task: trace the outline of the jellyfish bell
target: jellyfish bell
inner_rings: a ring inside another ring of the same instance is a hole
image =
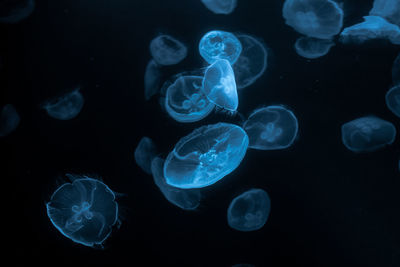
[[[294,47],[297,54],[305,58],[310,59],[315,59],[327,55],[331,47],[335,45],[333,41],[331,40],[318,39],[309,37],[301,37],[296,40]]]
[[[150,43],[150,52],[153,58],[158,64],[167,66],[169,65],[173,65],[177,64],[183,60],[187,55],[187,49],[185,45],[180,41],[173,37],[169,35],[162,34],[154,38]]]
[[[201,0],[202,3],[211,11],[216,14],[222,14],[227,15],[233,12],[237,5],[237,0]]]
[[[60,97],[51,100],[46,102],[41,106],[47,113],[50,117],[61,120],[69,120],[74,118],[78,116],[82,109],[84,104],[84,99],[80,91],[80,87]]]
[[[137,146],[134,153],[134,157],[137,165],[145,172],[148,174],[151,174],[151,163],[152,161],[156,156],[158,152],[155,144],[152,139],[149,139],[151,138],[144,136],[146,137],[142,137]]]

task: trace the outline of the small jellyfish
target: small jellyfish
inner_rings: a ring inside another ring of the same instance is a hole
[[[178,207],[184,210],[194,210],[198,207],[200,203],[201,197],[200,191],[197,189],[183,189],[171,186],[166,183],[163,172],[164,160],[158,157],[153,159],[151,166],[151,170],[153,175],[154,182],[168,201]]]
[[[243,127],[249,137],[249,148],[264,150],[273,150],[284,149],[292,145],[298,133],[298,121],[293,112],[282,106],[270,106],[258,109],[252,112],[247,121],[246,120]]]
[[[283,7],[283,17],[285,18],[286,24],[294,28],[298,32],[307,36],[322,39],[330,39],[339,33],[343,24],[343,11],[337,3],[331,0],[286,0]]]
[[[370,10],[369,15],[375,16],[379,16],[383,18],[384,18],[391,23],[395,24],[400,27],[400,1],[398,0],[375,0],[373,4],[373,8]]]
[[[329,53],[330,48],[335,45],[333,41],[330,40],[318,39],[310,37],[299,37],[295,43],[295,49],[298,55],[299,55],[305,58],[311,59],[315,59],[321,57]]]
[[[140,141],[135,150],[134,155],[135,160],[137,164],[142,170],[148,174],[151,174],[151,163],[152,161],[156,156],[158,152],[157,151],[156,145],[154,144],[153,140],[148,137],[143,137]]]
[[[145,92],[144,90],[145,99],[146,101],[150,99],[153,95],[157,94],[159,89],[160,89],[160,81],[161,75],[160,68],[157,63],[153,60],[150,60],[146,67],[144,79],[144,84]]]
[[[167,184],[175,187],[187,189],[192,188],[202,188],[214,184],[237,168],[245,155],[248,145],[248,137],[245,131],[240,127],[233,124],[225,123],[219,123],[208,125],[198,128],[178,142],[172,152],[169,153],[164,165],[164,174]]]
[[[12,24],[17,23],[25,19],[31,15],[35,7],[35,3],[34,0],[3,0],[1,1],[0,2],[0,23],[5,23]]]
[[[267,192],[261,189],[251,189],[247,191],[234,198],[230,204],[228,209],[227,214],[228,225],[232,228],[239,231],[253,231],[258,230],[264,226],[269,216],[271,208],[271,202]]]
[[[150,46],[150,52],[153,58],[158,64],[163,65],[173,65],[177,64],[183,60],[187,55],[187,49],[185,45],[181,42],[173,37],[169,35],[159,35],[151,41]]]
[[[113,226],[117,223],[118,217],[118,205],[115,200],[115,194],[103,183],[95,179],[84,177],[75,179],[72,183],[65,183],[56,190],[51,197],[50,201],[46,204],[48,217],[54,226],[65,236],[73,241],[90,247],[97,246],[101,246],[104,241],[108,238],[111,233]]]
[[[387,107],[397,116],[400,117],[400,84],[398,85],[393,87],[386,93],[386,97],[385,98]]]
[[[393,143],[395,139],[396,133],[396,129],[392,123],[381,119],[377,117],[373,116],[366,116],[351,121],[344,124],[341,126],[342,140],[343,144],[350,150],[354,152],[369,152],[377,150],[386,146]]]
[[[201,120],[209,114],[214,109],[214,104],[209,101],[201,88],[202,87],[203,77],[197,76],[181,76],[172,84],[167,89],[165,101],[165,107],[169,115],[176,120],[180,122],[193,122]]]
[[[42,108],[45,109],[49,116],[56,119],[63,120],[69,120],[75,118],[79,114],[83,107],[84,103],[84,99],[80,91],[80,87],[58,98],[49,101],[43,104]]]
[[[201,56],[210,64],[212,64],[218,60],[223,59],[228,60],[230,64],[234,64],[239,57],[242,50],[242,46],[240,42],[236,36],[229,32],[215,30],[207,33],[201,38],[199,45],[199,51]]]
[[[0,116],[0,137],[3,137],[8,135],[14,131],[18,126],[20,122],[20,117],[13,105],[9,104],[7,104],[2,108]]]
[[[227,60],[222,59],[217,61],[208,67],[204,75],[202,89],[209,101],[213,103],[218,106],[230,111],[236,111],[238,106],[238,97],[236,85],[234,72],[231,66]]]
[[[232,13],[235,8],[236,8],[237,4],[237,0],[201,0],[202,3],[211,11],[216,14],[224,14],[226,15]]]
[[[392,78],[394,85],[396,85],[400,84],[400,52],[399,54],[395,60],[393,64],[392,71]]]

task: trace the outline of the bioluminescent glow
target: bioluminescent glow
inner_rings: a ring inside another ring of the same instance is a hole
[[[391,23],[395,24],[400,27],[400,1],[398,0],[375,0],[373,4],[373,8],[370,10],[369,15],[375,16],[379,16],[383,18],[384,18]]]
[[[216,14],[223,14],[227,15],[233,12],[237,5],[237,0],[201,0],[202,3],[211,11]]]
[[[56,119],[63,120],[69,120],[75,118],[79,114],[83,107],[84,103],[84,99],[80,91],[80,87],[58,98],[49,101],[42,105],[42,108],[45,109],[49,116]]]
[[[0,23],[5,23],[12,24],[17,23],[25,19],[31,15],[34,10],[35,6],[35,1],[33,0],[4,0],[0,2]]]
[[[386,97],[385,98],[387,107],[397,116],[400,117],[400,84],[398,85],[393,87],[386,93]]]
[[[396,85],[400,84],[400,52],[399,54],[395,60],[393,64],[392,71],[392,79],[394,84]]]
[[[152,161],[156,156],[158,152],[157,151],[156,145],[154,144],[153,140],[148,137],[143,137],[140,141],[135,150],[134,155],[135,160],[137,165],[145,172],[148,174],[151,174],[151,163]]]
[[[144,86],[145,90],[144,91],[145,99],[148,100],[154,95],[157,94],[160,88],[160,83],[161,73],[159,65],[153,60],[150,60],[146,67],[144,78]]]
[[[158,64],[163,65],[173,65],[177,64],[183,60],[187,55],[187,49],[185,45],[181,42],[173,37],[169,35],[159,35],[151,41],[150,46],[150,52],[153,58]]]
[[[335,45],[333,41],[329,40],[312,38],[313,37],[301,37],[296,40],[294,47],[298,55],[299,55],[305,58],[311,59],[315,59],[321,57],[329,53],[330,48]]]
[[[15,108],[12,104],[6,104],[2,109],[0,115],[0,137],[3,137],[8,135],[15,131],[18,126],[20,122],[20,117]]]

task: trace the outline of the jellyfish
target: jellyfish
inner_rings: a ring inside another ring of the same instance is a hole
[[[80,91],[80,87],[56,99],[53,99],[45,103],[42,107],[47,112],[50,117],[61,120],[69,120],[75,118],[79,114],[83,107],[84,103],[84,99]]]
[[[228,225],[232,228],[239,231],[253,231],[258,230],[264,226],[268,219],[271,207],[271,202],[267,192],[262,189],[256,189],[251,189],[245,192],[234,198],[230,204],[228,209],[227,214]]]
[[[298,120],[292,111],[282,106],[276,105],[278,106],[269,106],[253,111],[245,123],[243,127],[249,137],[249,148],[264,150],[273,150],[284,149],[292,145],[298,133]]]
[[[163,65],[173,65],[177,64],[183,60],[187,55],[187,49],[185,45],[181,42],[173,37],[169,35],[159,35],[151,41],[150,46],[150,51],[153,58],[158,64]]]
[[[183,189],[172,186],[166,183],[163,172],[164,160],[158,157],[153,159],[151,165],[151,169],[153,177],[155,183],[162,193],[167,200],[174,205],[184,210],[194,210],[200,205],[201,195],[199,189]]]
[[[2,109],[0,115],[0,137],[3,137],[8,135],[14,131],[18,126],[20,122],[20,117],[16,110],[12,104],[6,104]]]
[[[118,205],[115,199],[115,194],[105,184],[98,180],[86,177],[79,177],[71,183],[65,183],[56,190],[51,197],[50,201],[46,204],[48,217],[54,226],[65,236],[75,242],[89,247],[101,246],[111,233],[113,226],[117,223],[118,217]]]
[[[208,99],[201,88],[202,86],[203,77],[197,76],[181,76],[172,84],[167,89],[165,101],[165,107],[169,115],[176,120],[180,122],[193,122],[201,120],[209,114],[214,109],[214,104],[208,100]]]
[[[239,57],[233,66],[236,82],[237,88],[242,89],[247,87],[254,83],[265,71],[267,67],[267,50],[264,44],[260,41],[249,35],[243,34],[237,36],[237,37],[242,45],[242,51]]]
[[[286,22],[286,24],[292,27],[298,32],[307,36],[322,39],[330,39],[339,33],[343,24],[343,11],[337,3],[332,0],[286,0],[283,7],[283,16]]]
[[[157,151],[156,145],[154,144],[153,140],[148,137],[143,137],[140,141],[135,150],[134,155],[135,160],[137,164],[142,170],[148,174],[152,174],[151,167],[151,163],[152,161],[156,156],[158,152]]]
[[[400,27],[400,1],[398,0],[375,0],[373,4],[373,8],[370,10],[369,15],[375,16],[379,16],[385,19],[389,22],[395,24]]]
[[[238,97],[236,85],[234,72],[231,66],[227,60],[222,59],[217,61],[208,67],[204,75],[202,89],[209,101],[222,108],[231,111],[236,111],[238,106]]]
[[[160,68],[158,64],[153,60],[150,60],[146,67],[144,79],[144,84],[145,92],[144,90],[145,99],[148,100],[154,95],[158,93],[161,75]]]
[[[398,85],[393,87],[386,93],[386,97],[385,98],[387,107],[397,116],[400,117],[400,84]]]
[[[393,64],[392,71],[392,78],[393,82],[395,85],[400,84],[400,52],[399,54],[395,60]]]
[[[35,4],[34,0],[2,0],[0,3],[0,23],[5,23],[12,24],[17,23],[25,19],[31,15],[34,9],[35,5]]]
[[[179,140],[172,152],[169,153],[164,165],[164,174],[167,184],[176,187],[185,189],[206,187],[215,183],[236,169],[242,160],[246,152],[248,145],[248,137],[245,131],[240,127],[236,125],[227,123],[216,123],[218,124],[206,125],[196,129],[190,134]]]
[[[240,42],[236,36],[229,32],[216,30],[206,33],[201,39],[199,45],[199,51],[201,56],[210,64],[212,64],[218,60],[223,59],[228,60],[230,64],[234,64],[239,57],[242,50],[242,46]]]
[[[382,148],[393,143],[395,139],[396,133],[396,129],[392,123],[381,119],[377,117],[373,116],[366,116],[364,117],[358,118],[342,125],[341,129],[342,137],[342,141],[346,148],[354,152],[369,152],[377,150]]]
[[[310,37],[299,37],[295,43],[295,49],[298,55],[299,55],[305,58],[311,59],[315,59],[321,57],[329,53],[330,48],[335,45],[333,41],[330,40],[318,39]]]
[[[202,3],[211,11],[216,14],[224,14],[226,15],[232,13],[235,8],[236,8],[237,4],[237,0],[201,0]]]

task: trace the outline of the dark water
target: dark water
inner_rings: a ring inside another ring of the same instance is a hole
[[[27,258],[31,263],[110,264],[129,266],[227,266],[245,262],[260,266],[400,266],[400,174],[398,168],[400,141],[396,140],[392,146],[373,153],[355,154],[346,149],[341,142],[340,125],[359,116],[374,114],[393,123],[399,131],[400,120],[386,108],[384,95],[391,85],[391,66],[400,48],[386,42],[376,41],[360,46],[335,45],[327,56],[309,62],[296,54],[292,46],[299,35],[284,23],[281,13],[283,0],[240,0],[237,9],[229,16],[213,15],[197,0],[90,0],[62,0],[52,1],[38,0],[33,16],[17,25],[0,25],[1,42],[0,104],[13,103],[21,116],[21,124],[13,134],[0,140],[3,200],[3,234],[12,233],[12,238],[2,239],[15,263]],[[150,57],[148,46],[151,39],[160,33],[170,34],[183,41],[189,48],[188,58],[179,65],[168,68],[164,77],[204,66],[197,51],[197,44],[204,33],[213,29],[220,29],[238,33],[247,33],[263,38],[269,49],[267,72],[252,86],[239,93],[239,112],[247,116],[255,108],[272,104],[283,104],[291,108],[299,119],[299,138],[291,148],[281,151],[262,151],[250,150],[237,170],[216,184],[204,190],[204,200],[197,211],[185,212],[168,203],[153,182],[134,162],[133,151],[143,135],[151,137],[165,156],[180,138],[201,125],[221,121],[236,121],[232,117],[218,112],[197,123],[181,124],[174,121],[163,112],[157,98],[144,102],[143,81],[145,67]],[[122,225],[106,242],[104,250],[96,250],[75,244],[60,234],[51,224],[46,215],[45,204],[66,173],[74,173],[100,176],[111,189],[125,195],[121,200]],[[259,231],[244,233],[228,228],[226,214],[230,199],[253,186],[265,189],[271,197],[272,210],[267,224]],[[79,85],[86,101],[81,114],[69,122],[51,119],[39,106],[45,100],[71,90]],[[372,6],[372,1],[347,0],[344,5],[345,27],[360,21]]]

